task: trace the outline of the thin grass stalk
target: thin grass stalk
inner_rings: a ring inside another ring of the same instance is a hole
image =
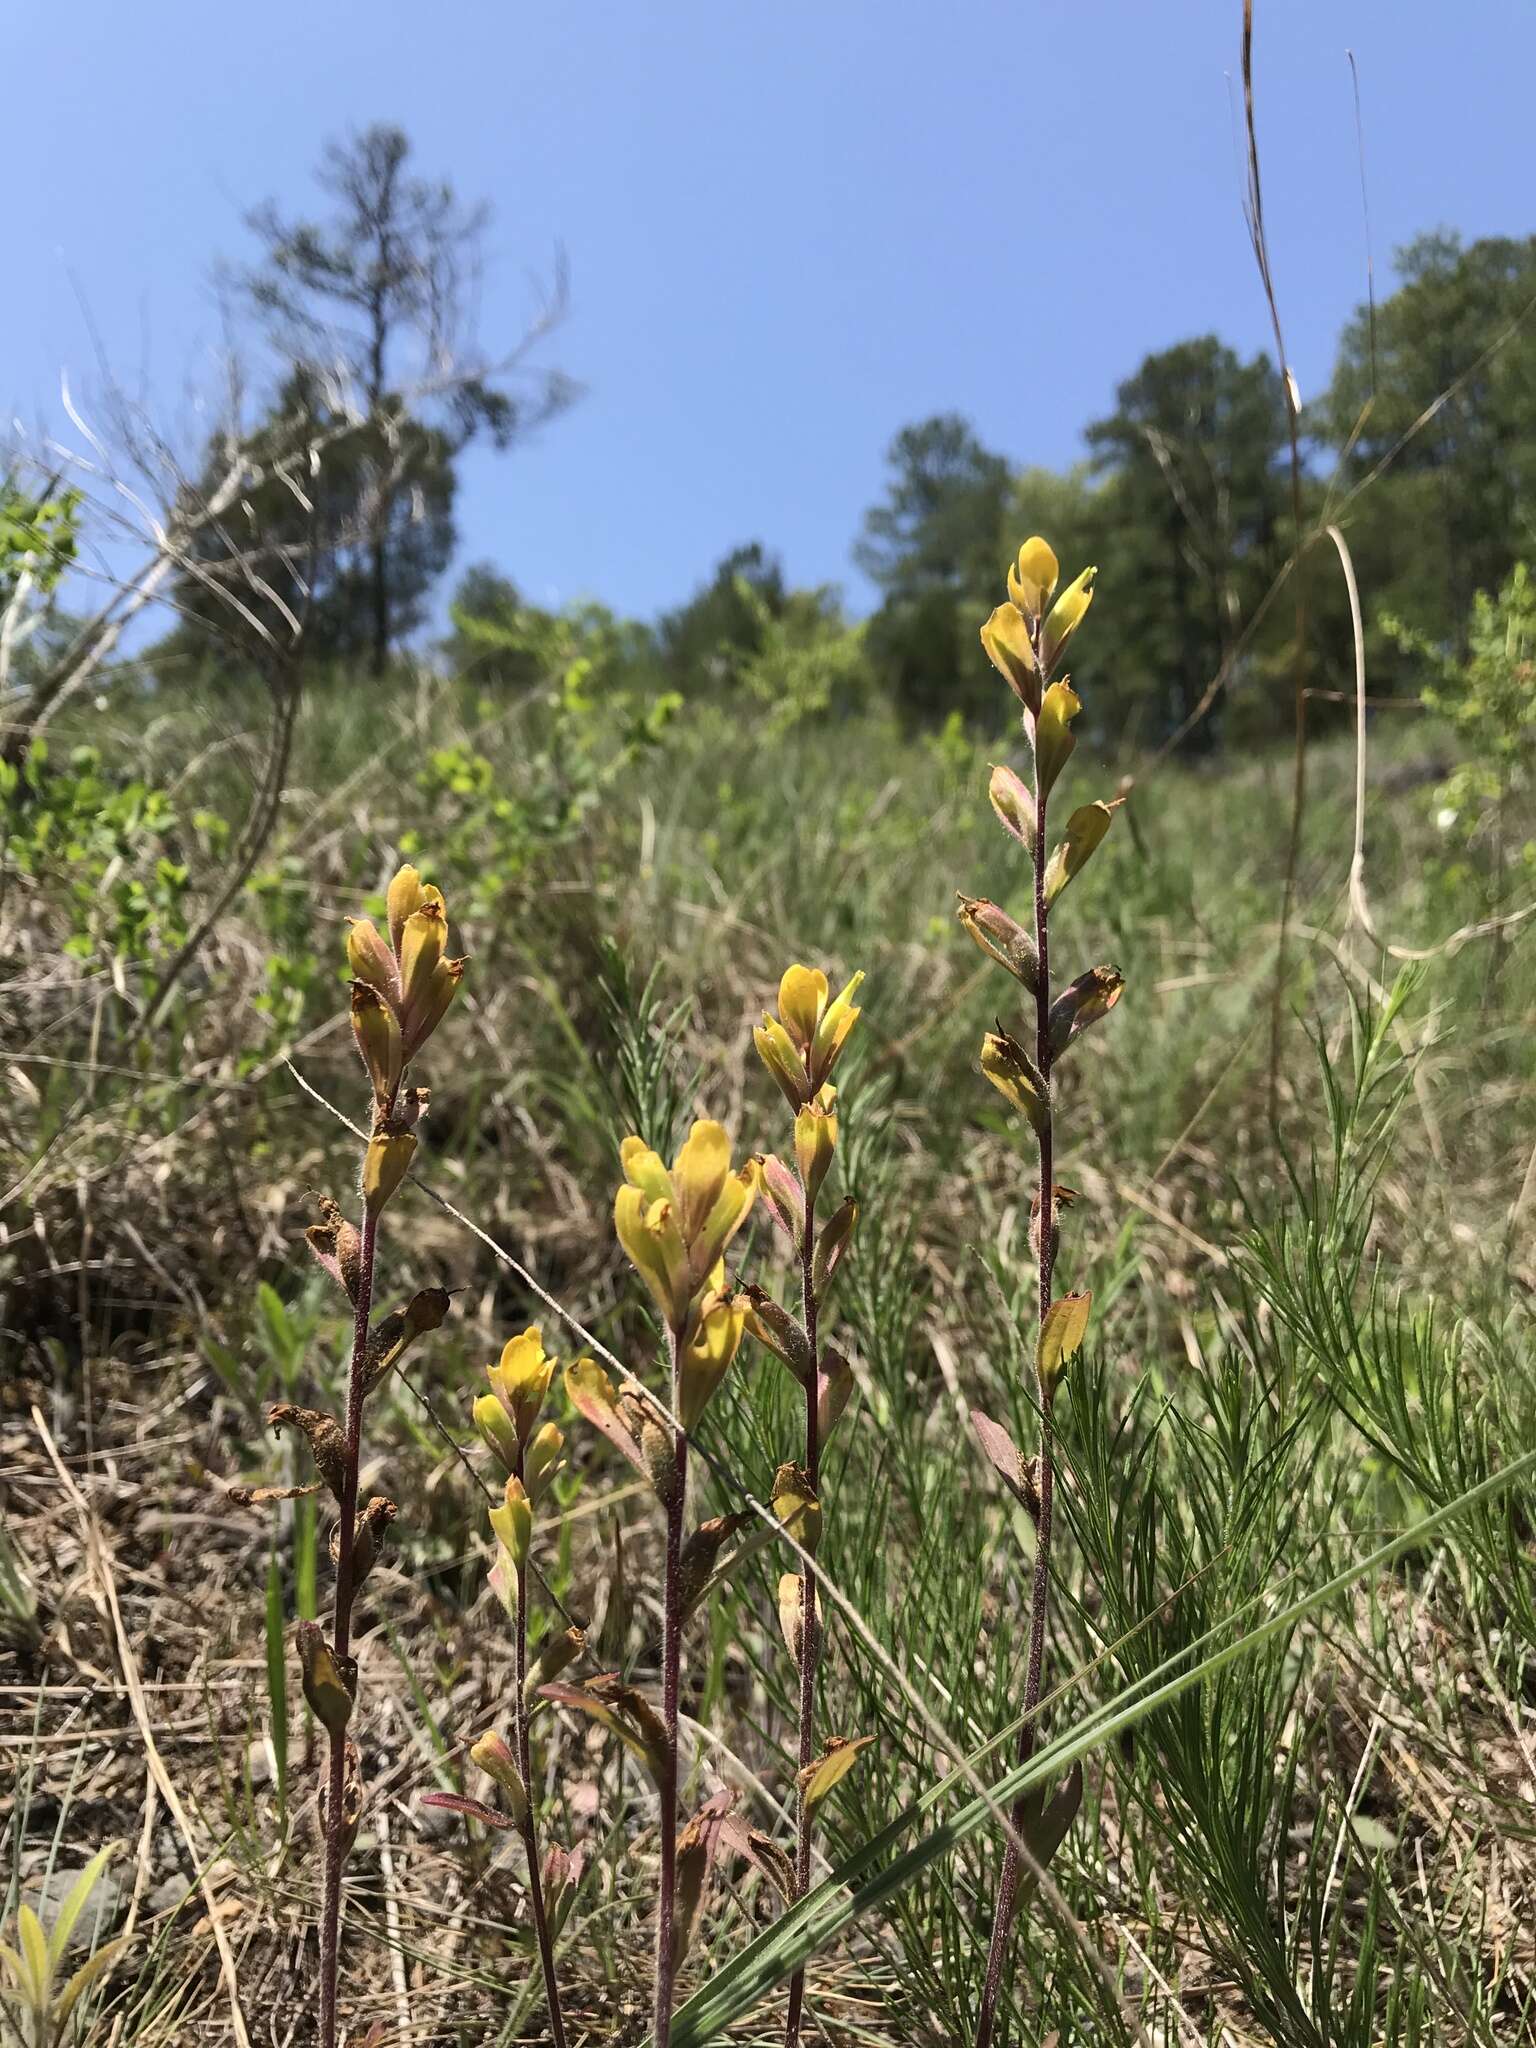
[[[812,1815],[806,1800],[806,1774],[815,1759],[815,1695],[821,1645],[816,1570],[809,1553],[802,1563],[798,1724],[799,1787],[794,1902],[805,1896],[810,1884]],[[816,1236],[814,1216],[816,1192],[802,1177],[806,1211],[801,1260],[802,1312],[810,1362],[805,1401],[805,1467],[810,1493],[819,1498],[820,1440],[818,1406],[817,1355],[818,1302],[813,1277]],[[797,1969],[789,1984],[785,2039],[786,2048],[797,2048],[801,2032],[806,1972]]]
[[[676,1889],[677,1810],[679,1783],[678,1752],[679,1693],[682,1622],[681,1562],[687,1471],[687,1436],[681,1429],[675,1430],[670,1497],[666,1503],[666,1540],[662,1658],[662,1709],[665,1743],[660,1799],[660,1864],[653,2032],[655,2048],[669,2048],[675,1985],[674,1916]],[[669,1323],[667,1333],[671,1413],[679,1414],[682,1403],[678,1334]]]
[[[1035,937],[1038,960],[1036,988],[1036,1061],[1046,1088],[1044,1113],[1037,1132],[1039,1191],[1038,1312],[1042,1328],[1050,1306],[1055,1249],[1053,1130],[1049,1091],[1052,1054],[1050,1030],[1051,995],[1046,887],[1048,793],[1043,786],[1037,761],[1034,780],[1036,823],[1033,861]],[[1037,1364],[1036,1389],[1040,1416],[1037,1539],[1032,1588],[1023,1726],[1020,1731],[1015,1762],[1027,1765],[1033,1752],[1042,1687],[1050,1585],[1050,1557],[1053,1513],[1054,1453],[1050,1396],[1040,1379]],[[995,1909],[976,2035],[976,2048],[991,2048],[1006,1956],[1017,1910],[1021,1863],[1019,1841],[1025,1818],[1023,1796],[1013,1807]],[[1031,638],[1039,652],[1039,632],[1031,627]]]
[[[365,1373],[369,1341],[378,1214],[368,1204],[363,1221],[345,1429],[345,1450],[333,1611],[332,1643],[338,1665],[345,1673],[350,1652],[350,1632],[353,1597],[353,1563]],[[335,2048],[337,2037],[337,1995],[341,1894],[344,1857],[344,1812],[347,1734],[345,1727],[330,1732],[328,1791],[325,1819],[325,1859],[321,1938],[321,2048]]]
[[[528,1798],[520,1830],[527,1865],[531,1916],[543,1974],[553,2048],[567,2048],[552,1942],[544,1901],[537,1829],[534,1814],[529,1705],[526,1694],[527,1660],[528,1569],[525,1562],[518,1567],[515,1580],[515,1676],[514,1741],[517,1764]],[[522,1481],[524,1460],[520,1445],[516,1476]]]

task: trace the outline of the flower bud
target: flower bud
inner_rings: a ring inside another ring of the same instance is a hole
[[[478,1434],[501,1466],[504,1476],[511,1476],[517,1465],[520,1449],[518,1438],[510,1416],[500,1399],[495,1394],[484,1394],[473,1401],[472,1418]]]
[[[361,919],[349,922],[346,945],[349,971],[356,980],[372,987],[387,1000],[394,1001],[398,995],[397,963],[394,956],[371,920]]]
[[[391,946],[397,958],[400,954],[404,929],[407,920],[422,904],[423,890],[418,871],[413,865],[403,865],[394,876],[387,891],[386,904]]]
[[[536,1431],[526,1449],[524,1461],[524,1479],[531,1500],[535,1505],[542,1499],[558,1474],[566,1469],[563,1453],[565,1439],[562,1430],[552,1421],[546,1423]]]
[[[1011,600],[1024,614],[1037,619],[1051,596],[1059,576],[1059,566],[1056,554],[1038,534],[1026,540],[1019,549],[1016,564],[1009,567],[1008,587]]]
[[[350,1018],[354,1038],[373,1085],[375,1100],[385,1108],[391,1103],[398,1088],[404,1067],[404,1044],[399,1024],[392,1009],[375,987],[361,979],[352,983]]]
[[[833,1160],[838,1134],[838,1118],[831,1106],[832,1089],[824,1089],[823,1098],[807,1105],[797,1113],[795,1124],[796,1162],[808,1204],[813,1204]]]
[[[812,1094],[817,1094],[828,1080],[861,1013],[851,1002],[865,977],[862,971],[854,974],[837,997],[828,1004],[816,1028],[809,1055],[809,1066]]]
[[[793,1110],[798,1110],[814,1091],[810,1087],[803,1060],[785,1027],[775,1019],[765,1016],[763,1024],[753,1030],[753,1041],[760,1058]]]
[[[531,1547],[533,1519],[531,1502],[522,1481],[513,1476],[506,1479],[502,1506],[489,1509],[489,1519],[499,1542],[511,1558],[515,1569],[520,1571],[526,1564]]]

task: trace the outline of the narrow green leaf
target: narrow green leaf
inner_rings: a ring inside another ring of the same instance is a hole
[[[952,1792],[1017,1730],[1018,1722],[998,1734],[855,1853],[760,1936],[728,1961],[674,2014],[672,2048],[705,2048],[782,1982],[857,1922],[994,1819],[995,1811],[1047,1783],[1208,1678],[1304,1620],[1362,1580],[1384,1569],[1464,1514],[1536,1472],[1536,1449],[1459,1496],[1307,1595],[1283,1607],[1235,1641],[1207,1655],[1193,1668],[1154,1684],[1182,1658],[1171,1660],[998,1779],[985,1799],[978,1796],[942,1820],[901,1855],[891,1854],[914,1820]]]
[[[66,1985],[54,2010],[54,2016],[61,2034],[76,2004],[85,1991],[114,1964],[126,1946],[128,1937],[122,1936],[104,1945],[77,1970]]]
[[[98,1852],[83,1869],[62,1904],[47,1944],[47,1966],[50,1979],[55,1974],[75,1926],[105,1865],[112,1853],[114,1845],[109,1844]]]

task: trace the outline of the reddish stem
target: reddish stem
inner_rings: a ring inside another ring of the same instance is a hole
[[[806,1188],[806,1216],[802,1248],[802,1307],[809,1362],[806,1392],[805,1467],[812,1495],[819,1494],[819,1444],[817,1327],[819,1306],[813,1284],[815,1239],[814,1198]],[[814,1760],[815,1691],[821,1643],[816,1571],[808,1556],[802,1567],[798,1760],[802,1774]],[[802,1787],[798,1805],[794,1899],[798,1901],[809,1890],[811,1859],[811,1819]],[[798,2048],[803,2013],[805,1974],[802,1966],[790,1979],[784,2048]]]
[[[349,1373],[344,1460],[333,1611],[333,1651],[344,1673],[348,1663],[353,1595],[353,1557],[358,1488],[364,1386],[373,1289],[377,1218],[366,1213],[362,1231],[352,1353]],[[337,2037],[337,1988],[341,1896],[344,1855],[343,1833],[347,1735],[345,1729],[331,1733],[325,1833],[324,1893],[321,1929],[320,2048],[335,2048]]]
[[[516,1574],[515,1668],[516,1698],[514,1713],[514,1738],[518,1767],[529,1803],[520,1830],[527,1864],[531,1914],[543,1972],[553,2048],[567,2048],[552,1945],[543,1895],[536,1824],[534,1819],[528,1703],[525,1691],[527,1676],[527,1565],[519,1567]],[[519,1448],[517,1477],[522,1478],[522,1456]]]
[[[669,2048],[674,1997],[675,1969],[673,1930],[676,1882],[679,1686],[682,1624],[681,1603],[681,1559],[687,1472],[687,1439],[679,1427],[674,1439],[674,1471],[671,1500],[666,1504],[666,1547],[662,1660],[663,1716],[666,1739],[660,1793],[660,1862],[654,2009],[652,2048]],[[676,1417],[681,1411],[678,1333],[668,1329],[671,1411]]]
[[[1037,1135],[1040,1177],[1038,1283],[1040,1324],[1050,1308],[1055,1251],[1052,1116],[1049,1088],[1051,1066],[1048,907],[1045,890],[1046,856],[1046,792],[1042,789],[1037,760],[1035,775],[1034,899],[1038,968],[1036,986],[1036,1063],[1045,1086],[1044,1115]],[[1017,1745],[1017,1762],[1025,1764],[1033,1753],[1036,1737],[1036,1712],[1041,1697],[1050,1582],[1050,1557],[1053,1511],[1053,1445],[1049,1395],[1036,1374],[1036,1387],[1040,1412],[1039,1501],[1024,1709],[1026,1717]],[[999,1885],[974,2048],[991,2048],[1008,1947],[1017,1911],[1022,1860],[1018,1844],[1028,1797],[1015,1801]]]

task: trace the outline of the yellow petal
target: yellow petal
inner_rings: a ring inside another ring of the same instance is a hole
[[[627,1185],[618,1191],[615,1203],[615,1229],[622,1246],[671,1327],[680,1328],[685,1320],[689,1300],[686,1253],[670,1204],[662,1201],[650,1202],[639,1188]]]
[[[1081,702],[1068,680],[1064,678],[1047,688],[1041,704],[1034,734],[1038,774],[1042,800],[1046,797],[1074,750],[1075,741],[1069,726],[1081,709]]]
[[[387,894],[387,912],[392,949],[399,956],[405,922],[421,905],[422,887],[418,870],[412,865],[403,865],[397,872],[390,884]]]
[[[779,1016],[792,1039],[802,1049],[810,1043],[827,1003],[829,985],[824,971],[793,964],[782,976],[778,997]]]
[[[620,1159],[626,1180],[632,1185],[642,1189],[649,1200],[673,1200],[674,1192],[670,1176],[662,1159],[637,1136],[627,1136],[621,1144]]]
[[[1053,849],[1045,872],[1044,885],[1046,902],[1051,903],[1082,868],[1103,840],[1111,826],[1114,812],[1124,799],[1117,799],[1109,803],[1099,801],[1077,808],[1069,817],[1064,840]]]
[[[1057,601],[1046,619],[1042,634],[1041,659],[1047,674],[1084,617],[1092,600],[1097,568],[1092,566],[1083,570]]]
[[[730,1172],[730,1141],[723,1127],[716,1121],[704,1119],[695,1121],[673,1165],[672,1180],[676,1192],[678,1222],[685,1244],[693,1244],[718,1199]]]
[[[1016,566],[1009,571],[1009,594],[1021,608],[1037,617],[1050,598],[1059,576],[1059,564],[1055,553],[1044,539],[1037,535],[1027,539],[1019,549]]]
[[[1007,681],[1022,704],[1033,713],[1039,703],[1040,683],[1026,625],[1017,607],[1010,603],[997,607],[980,630],[981,641],[990,660]]]

